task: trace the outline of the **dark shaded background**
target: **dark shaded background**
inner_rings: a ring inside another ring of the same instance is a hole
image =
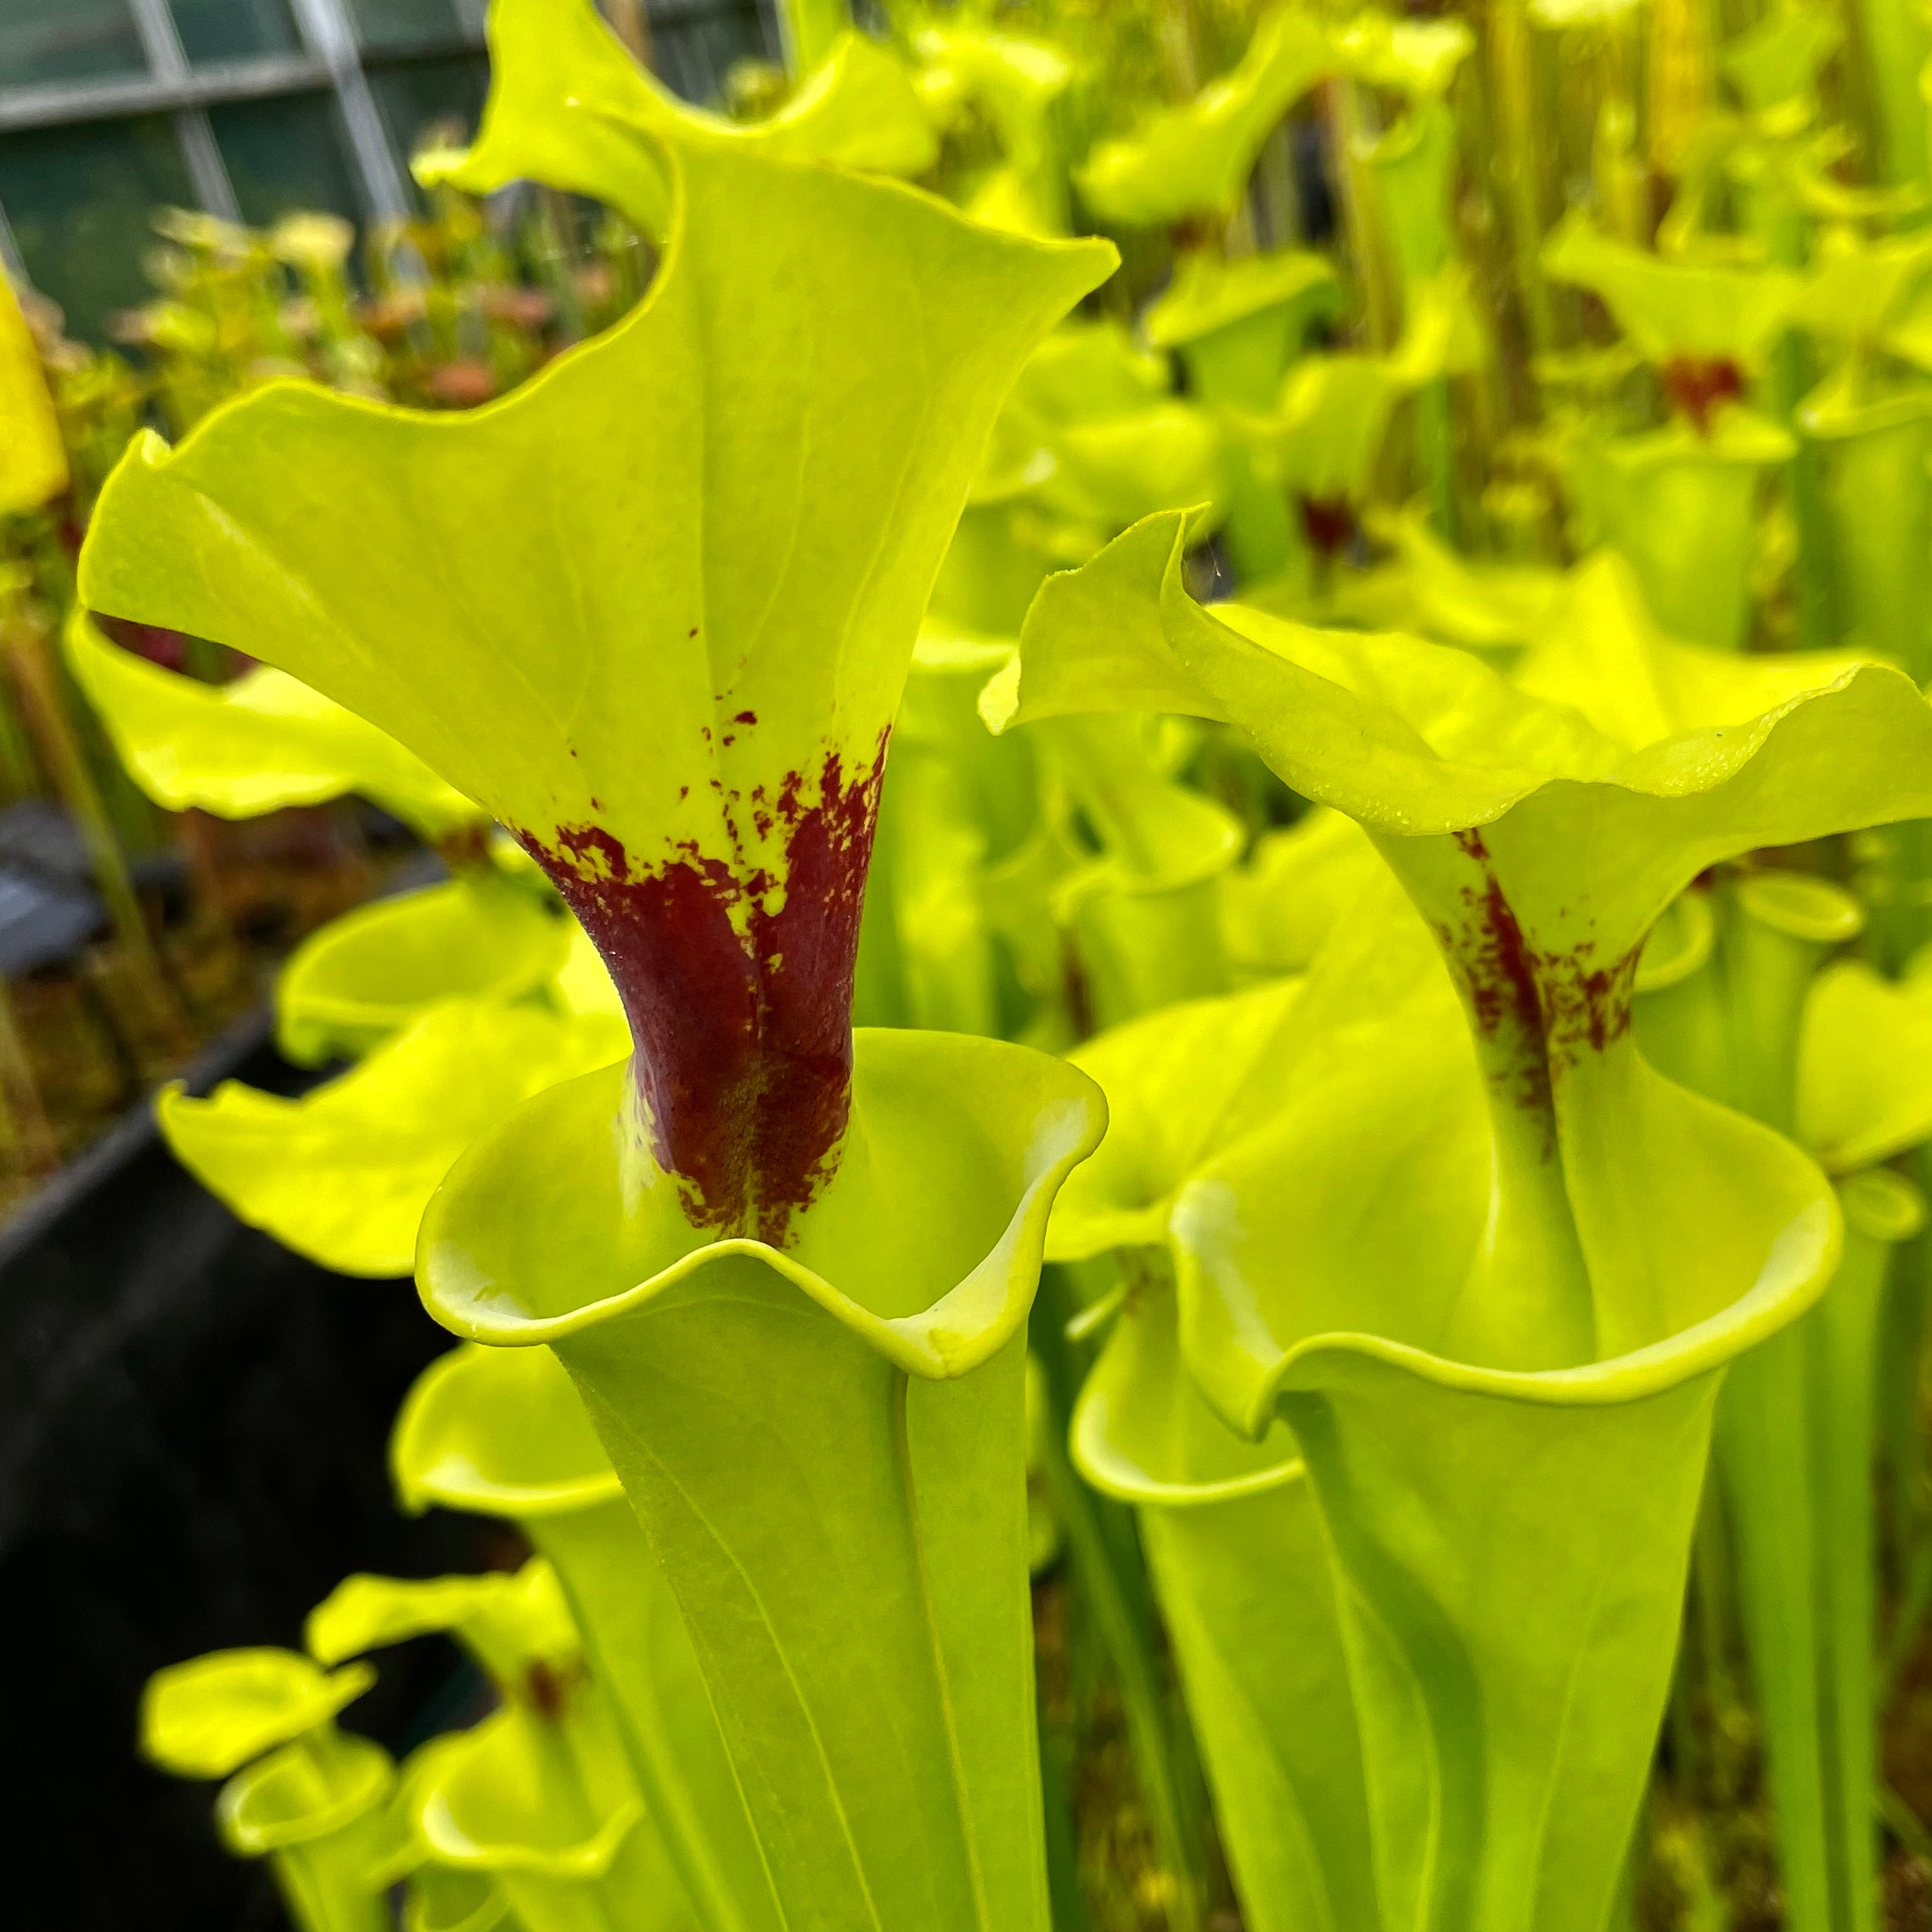
[[[480,1567],[502,1533],[484,1522],[442,1514],[409,1521],[394,1509],[385,1448],[392,1414],[418,1371],[452,1343],[424,1315],[409,1283],[355,1282],[327,1273],[239,1224],[174,1162],[142,1109],[0,1233],[0,1733],[6,1766],[0,1813],[10,1924],[79,1932],[251,1932],[285,1923],[264,1870],[225,1854],[212,1828],[213,1785],[183,1784],[144,1766],[133,1749],[141,1686],[158,1667],[216,1648],[261,1643],[299,1646],[302,1616],[351,1570],[424,1575]],[[475,1684],[443,1640],[426,1639],[379,1657],[382,1681],[343,1720],[400,1751],[449,1720]],[[313,1081],[276,1058],[258,1019],[210,1053],[194,1088],[230,1074],[282,1093]]]

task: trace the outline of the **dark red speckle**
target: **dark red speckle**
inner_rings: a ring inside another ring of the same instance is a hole
[[[1692,424],[1700,436],[1709,436],[1711,419],[1720,403],[1741,398],[1746,390],[1743,371],[1737,363],[1727,359],[1677,357],[1666,362],[1660,371],[1662,382],[1673,403]]]
[[[529,1704],[548,1722],[559,1722],[566,1712],[574,1673],[560,1671],[541,1659],[531,1663],[525,1671],[525,1688]]]
[[[827,753],[811,806],[799,773],[787,778],[778,814],[789,828],[783,909],[769,913],[760,904],[771,879],[697,854],[695,846],[658,873],[637,879],[622,844],[596,824],[559,828],[553,850],[526,833],[518,836],[551,877],[598,948],[620,991],[637,1050],[635,1070],[660,1166],[679,1177],[692,1222],[783,1245],[791,1214],[809,1204],[827,1180],[850,1113],[851,1012],[858,931],[885,759],[884,736],[868,767],[848,777],[836,753]]]
[[[1356,519],[1351,508],[1345,498],[1322,499],[1304,496],[1298,499],[1300,519],[1308,543],[1323,558],[1333,558],[1351,543],[1356,533]]]
[[[733,723],[743,726],[755,726],[758,721],[755,712],[748,709],[740,711],[731,720]]]
[[[1587,939],[1566,952],[1531,947],[1497,878],[1481,833],[1471,828],[1454,834],[1457,846],[1482,868],[1482,884],[1463,888],[1463,918],[1436,927],[1436,935],[1460,983],[1479,1036],[1514,1047],[1509,1078],[1519,1106],[1552,1115],[1553,1083],[1587,1051],[1600,1053],[1628,1031],[1639,946],[1603,966],[1593,964],[1594,944]]]
[[[177,631],[93,612],[93,621],[104,634],[125,649],[166,669],[179,672],[185,670],[187,662],[187,639]]]

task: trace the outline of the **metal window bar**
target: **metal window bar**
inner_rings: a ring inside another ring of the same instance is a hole
[[[380,219],[402,219],[410,212],[409,199],[398,160],[390,149],[361,59],[354,29],[342,0],[292,0],[299,30],[308,50],[327,65],[350,142],[368,213]]]
[[[0,271],[16,289],[24,289],[28,285],[25,270],[11,225],[7,219],[3,207],[0,207]]]
[[[367,67],[389,64],[396,57],[361,49],[345,0],[289,0],[303,50],[191,66],[183,48],[168,0],[127,0],[149,65],[145,75],[0,88],[0,133],[160,113],[171,118],[196,196],[206,211],[237,219],[236,195],[205,110],[213,105],[328,90],[335,97],[365,211],[376,218],[406,216],[410,205],[403,162],[390,144],[369,84]],[[731,42],[780,59],[783,42],[778,0],[648,0],[647,13],[661,78],[680,93],[703,99],[721,87]],[[412,51],[424,56],[481,50],[488,0],[452,0],[460,31],[452,41]],[[3,205],[0,205],[0,268],[20,288],[30,280]]]
[[[205,210],[233,221],[240,218],[235,194],[204,106],[184,105],[173,115],[175,129],[198,200]],[[191,72],[168,0],[128,0],[151,73],[160,82],[180,84]]]

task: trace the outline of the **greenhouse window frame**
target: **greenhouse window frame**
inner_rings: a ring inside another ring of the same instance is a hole
[[[126,0],[149,66],[145,73],[0,87],[0,136],[160,115],[171,122],[196,201],[208,213],[239,219],[235,192],[209,113],[226,104],[328,93],[338,112],[343,152],[365,222],[406,218],[413,210],[406,166],[390,138],[370,79],[395,67],[486,53],[487,0],[449,0],[457,30],[401,45],[368,45],[358,32],[351,0],[285,0],[300,48],[194,64],[187,56],[169,0]],[[767,59],[783,58],[782,8],[772,0],[640,0],[649,28],[677,31],[735,13],[756,17]],[[0,272],[23,290],[33,283],[0,199]]]
[[[0,87],[0,134],[160,115],[171,119],[198,202],[207,212],[238,219],[236,195],[207,115],[209,108],[227,104],[327,91],[334,96],[345,139],[346,154],[365,219],[404,218],[411,209],[403,170],[388,140],[364,65],[484,52],[486,0],[452,0],[458,31],[402,48],[363,49],[345,0],[289,0],[289,10],[301,49],[195,65],[186,56],[168,0],[126,0],[149,66],[145,74]],[[0,267],[17,287],[31,285],[3,205],[0,204]]]

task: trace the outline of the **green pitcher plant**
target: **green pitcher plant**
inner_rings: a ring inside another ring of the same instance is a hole
[[[168,211],[125,362],[0,296],[0,585],[53,637],[120,763],[162,808],[229,820],[360,798],[420,841],[399,890],[306,936],[278,967],[274,1036],[300,1092],[160,1091],[166,1145],[242,1221],[343,1276],[404,1277],[459,1344],[411,1390],[390,1446],[401,1507],[497,1518],[514,1572],[345,1581],[291,1652],[221,1653],[156,1679],[142,1734],[154,1762],[214,1781],[227,1845],[265,1862],[302,1931],[952,1932],[1209,1932],[1233,1895],[1250,1932],[1590,1932],[1727,1923],[1771,1887],[1793,1932],[1873,1932],[1925,1830],[1878,1748],[1918,1698],[1932,1591],[1932,1486],[1918,1396],[1932,1292],[1932,723],[1926,717],[1932,287],[1917,0],[1852,14],[1811,0],[1720,20],[1688,0],[1517,0],[1430,17],[1276,0],[783,0],[782,59],[733,73],[718,110],[676,99],[584,0],[494,0],[482,125],[417,157],[430,213],[371,229],[298,214],[268,232]],[[468,1726],[402,1756],[337,1727],[375,1651],[430,1631],[465,1653]],[[192,1002],[212,920],[126,896]],[[38,782],[0,716],[0,803]]]
[[[379,1932],[389,1924],[386,1890],[409,1868],[411,1850],[390,1808],[396,1778],[391,1758],[378,1744],[336,1727],[335,1714],[371,1688],[375,1672],[362,1663],[328,1673],[297,1652],[260,1648],[219,1652],[163,1670],[150,1679],[142,1702],[141,1733],[143,1753],[159,1766],[184,1778],[227,1778],[216,1802],[217,1822],[225,1844],[238,1856],[267,1858],[298,1932]]]
[[[637,1798],[586,1790],[542,1745],[540,1720],[525,1709],[510,1705],[448,1740],[412,1782],[412,1826],[430,1862],[484,1884],[527,1932],[674,1932],[690,1923],[688,1907],[654,1855]]]
[[[1098,717],[1050,721],[1031,732],[1046,777],[1043,807],[1062,817],[1058,839],[1066,867],[1051,889],[1045,911],[1054,926],[1069,934],[1081,970],[1085,1032],[1182,999],[1224,990],[1228,982],[1217,914],[1222,882],[1243,847],[1243,828],[1229,808],[1179,783],[1163,768],[1160,749],[1140,720]]]
[[[502,1351],[466,1344],[425,1369],[403,1404],[392,1435],[390,1457],[400,1503],[413,1514],[435,1507],[503,1518],[516,1526],[553,1569],[593,1678],[611,1705],[636,1791],[697,1922],[710,1932],[760,1932],[783,1923],[677,1603],[648,1548],[643,1530],[566,1373],[549,1350]]]
[[[351,791],[387,802],[454,859],[458,874],[447,884],[397,895],[334,920],[298,946],[277,980],[277,1045],[298,1066],[359,1060],[353,1071],[293,1101],[229,1081],[205,1100],[170,1087],[157,1104],[161,1131],[178,1159],[242,1219],[324,1266],[356,1277],[407,1274],[424,1207],[458,1154],[480,1130],[542,1087],[622,1058],[626,1036],[615,991],[581,928],[556,906],[553,893],[514,878],[480,839],[482,815],[393,740],[281,672],[259,666],[227,687],[211,687],[121,650],[77,613],[67,633],[68,658],[94,710],[151,796],[240,817]]]
[[[1558,627],[1509,682],[1463,653],[1405,638],[1323,632],[1188,596],[1183,515],[1150,519],[1036,600],[1017,663],[981,700],[994,726],[1089,710],[1175,710],[1237,722],[1295,789],[1358,819],[1435,941],[1467,1019],[1461,1128],[1418,1132],[1425,1076],[1410,1075],[1378,1146],[1372,1105],[1315,1106],[1313,1079],[1266,1085],[1295,1094],[1278,1147],[1244,1134],[1207,1184],[1149,1202],[1172,1253],[1174,1350],[1150,1349],[1152,1413],[1173,1413],[1177,1374],[1232,1437],[1230,1480],[1284,1481],[1298,1460],[1316,1498],[1358,1734],[1379,1909],[1389,1924],[1594,1927],[1609,1910],[1667,1684],[1686,1560],[1721,1369],[1817,1300],[1843,1246],[1837,1201],[1814,1164],[1781,1136],[1663,1080],[1641,1056],[1630,1027],[1632,973],[1648,926],[1682,886],[1719,858],[1921,812],[1932,781],[1932,714],[1897,671],[1846,660],[1727,660],[1625,626]],[[1311,1042],[1356,1078],[1384,1078],[1402,1059],[1394,1044],[1348,1053],[1337,1037]],[[1399,1009],[1356,969],[1338,997],[1368,999],[1368,1024],[1400,1031]],[[1402,1241],[1391,1207],[1443,1204],[1430,1236]],[[1242,1451],[1284,1427],[1293,1440],[1260,1472]],[[1324,1171],[1341,1120],[1371,1143]],[[1416,1053],[1448,1054],[1440,1021],[1416,1027]],[[1384,1271],[1362,1257],[1384,1237],[1401,1257]]]
[[[543,1004],[452,999],[440,1001],[345,1072],[296,1100],[227,1081],[202,1099],[171,1085],[156,1102],[160,1130],[177,1158],[245,1223],[267,1231],[295,1251],[343,1274],[381,1279],[410,1273],[419,1228],[428,1202],[468,1144],[539,1091],[624,1059],[628,1036],[618,1015],[562,1014]]]
[[[1817,967],[1833,948],[1856,936],[1862,920],[1856,901],[1826,880],[1763,869],[1721,881],[1687,902],[1694,941],[1674,949],[1674,969],[1637,999],[1644,1049],[1677,1079],[1794,1134],[1833,1177],[1846,1216],[1845,1257],[1819,1305],[1734,1368],[1720,1404],[1718,1473],[1736,1559],[1738,1608],[1764,1719],[1781,1870],[1792,1924],[1823,1929],[1878,1922],[1876,1484],[1888,1278],[1893,1250],[1924,1225],[1924,1203],[1908,1177],[1883,1164],[1932,1136],[1932,1025],[1923,989],[1889,983],[1860,961]]]
[[[408,891],[357,909],[321,929],[297,946],[278,977],[276,993],[278,1045],[295,1064],[317,1067],[337,1058],[358,1058],[390,1038],[439,1001],[454,999],[521,1000],[542,989],[562,970],[571,945],[571,927],[543,898],[486,860],[464,865],[448,884]]]
[[[883,791],[856,969],[855,1019],[863,1025],[911,1026],[1012,1037],[1022,1036],[1033,1017],[1031,1001],[1001,933],[995,874],[1036,832],[1040,807],[1037,766],[1024,739],[994,739],[980,726],[975,705],[979,688],[1010,654],[1010,643],[972,635],[930,617],[921,635],[895,730],[890,771]]]
[[[950,123],[970,104],[980,110],[998,134],[999,163],[974,178],[960,199],[974,217],[991,226],[1037,234],[1065,234],[1069,229],[1069,186],[1062,103],[1076,75],[1076,64],[1064,50],[1049,42],[952,15],[924,20],[911,37],[920,65],[914,81],[927,110]]]
[[[1202,253],[1183,257],[1168,289],[1146,313],[1145,327],[1151,343],[1177,351],[1188,375],[1190,392],[1211,408],[1228,412],[1231,429],[1271,411],[1287,368],[1300,353],[1310,327],[1339,307],[1341,289],[1334,269],[1324,257],[1309,251],[1288,250],[1225,261]],[[1238,433],[1229,435],[1227,542],[1231,561],[1244,585],[1262,584],[1289,570],[1301,541],[1294,514],[1281,488],[1258,473],[1255,453]]]
[[[669,235],[676,198],[654,143],[715,144],[741,151],[890,175],[918,176],[934,161],[937,147],[929,119],[896,56],[848,28],[828,44],[798,93],[770,120],[743,124],[684,104],[637,65],[587,0],[495,0],[487,16],[493,80],[477,142],[462,152],[431,154],[418,165],[421,178],[484,194],[525,177],[608,201],[660,241]]]
[[[1291,3],[1272,7],[1258,22],[1238,65],[1182,105],[1157,108],[1128,134],[1100,143],[1074,173],[1084,204],[1104,222],[1127,227],[1161,225],[1199,215],[1228,216],[1244,190],[1261,148],[1288,107],[1329,72],[1334,60],[1322,24],[1313,13]]]
[[[555,1087],[475,1144],[432,1203],[418,1248],[424,1300],[450,1327],[499,1346],[554,1345],[577,1381],[688,1625],[772,1886],[793,1925],[1044,1924],[1025,1565],[1020,1336],[1053,1193],[1101,1134],[1101,1102],[1084,1076],[1019,1047],[955,1036],[850,1032],[853,958],[885,742],[926,598],[1002,395],[1054,318],[1111,269],[1110,249],[997,237],[917,194],[694,138],[650,157],[677,190],[666,258],[642,306],[500,404],[457,420],[272,386],[216,414],[178,450],[138,445],[102,498],[82,559],[83,598],[247,648],[390,732],[515,834],[570,904],[609,967],[638,1049],[632,1063]],[[539,539],[528,489],[542,477],[595,518]],[[941,1196],[914,1177],[936,1160],[949,1176]],[[784,363],[791,394],[747,381]]]
[[[1608,440],[1597,453],[1597,507],[1604,536],[1632,560],[1657,619],[1677,636],[1724,649],[1743,644],[1749,615],[1759,499],[1764,478],[1789,461],[1797,446],[1782,425],[1744,405],[1748,390],[1788,329],[1799,292],[1796,278],[1781,270],[1693,261],[1670,261],[1605,237],[1579,218],[1553,235],[1543,263],[1551,278],[1586,287],[1603,299],[1634,347],[1651,363],[1674,409],[1671,421],[1661,429]]]
[[[32,336],[10,283],[0,293],[0,425],[4,427],[5,457],[0,459],[0,515],[38,510],[69,486],[70,470],[56,410]]]
[[[534,1557],[517,1573],[410,1580],[357,1575],[345,1579],[307,1618],[303,1636],[309,1653],[324,1664],[435,1631],[448,1632],[475,1661],[496,1689],[501,1709],[471,1731],[403,1767],[404,1814],[425,1862],[487,1880],[531,1932],[548,1928],[689,1926],[690,1910],[666,1849],[628,1773],[603,1685],[587,1673],[580,1639],[552,1564]]]
[[[318,804],[354,794],[383,807],[432,844],[465,832],[482,820],[480,811],[390,736],[284,672],[262,664],[224,685],[211,685],[161,666],[114,644],[77,609],[63,635],[66,662],[131,774],[154,800],[172,811],[199,809],[227,819],[253,817],[290,806]]]

